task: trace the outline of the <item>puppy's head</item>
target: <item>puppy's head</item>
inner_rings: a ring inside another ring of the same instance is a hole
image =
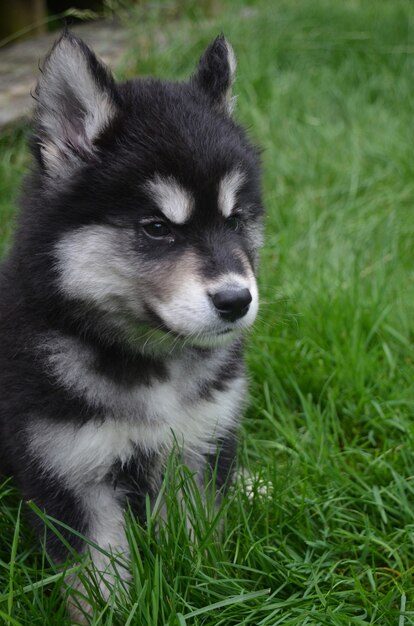
[[[37,103],[33,144],[38,165],[31,193],[37,193],[38,214],[31,218],[31,246],[41,246],[44,269],[50,276],[49,294],[62,305],[66,315],[88,320],[89,327],[93,316],[98,327],[138,343],[153,330],[158,342],[168,334],[174,341],[218,345],[251,325],[259,308],[255,272],[261,236],[262,211],[258,154],[231,116],[233,99],[231,93],[236,63],[232,48],[222,35],[206,49],[191,80],[176,84],[147,78],[116,84],[109,71],[81,40],[67,33],[58,40],[46,60],[36,92]]]

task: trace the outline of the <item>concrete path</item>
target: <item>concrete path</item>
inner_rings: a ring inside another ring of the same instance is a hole
[[[10,124],[24,120],[30,112],[33,102],[30,93],[36,83],[39,64],[58,35],[58,33],[49,33],[11,45],[0,50],[0,130]],[[111,21],[98,21],[74,26],[71,30],[84,39],[107,64],[113,66],[120,62],[121,58],[127,47],[128,35],[126,29]]]

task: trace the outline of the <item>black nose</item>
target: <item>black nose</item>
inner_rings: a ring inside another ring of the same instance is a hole
[[[223,290],[211,295],[211,298],[216,309],[222,319],[230,321],[235,321],[244,316],[247,312],[252,299],[250,292],[246,287],[242,289],[229,289]]]

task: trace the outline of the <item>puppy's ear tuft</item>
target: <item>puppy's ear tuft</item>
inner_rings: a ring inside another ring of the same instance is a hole
[[[114,80],[110,72],[83,42],[69,32],[65,32],[56,42],[45,60],[34,95],[36,102],[34,126],[34,143],[42,165],[51,177],[61,178],[80,165],[95,158],[96,154],[96,140],[117,114],[119,98]]]
[[[215,108],[231,114],[234,104],[234,99],[232,96],[232,85],[234,81],[236,68],[236,59],[233,49],[222,33],[208,47],[203,54],[200,60],[196,71],[192,78],[192,82],[206,94]]]

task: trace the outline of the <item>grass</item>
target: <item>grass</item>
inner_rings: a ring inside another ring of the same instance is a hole
[[[128,530],[132,551],[133,586],[106,605],[97,599],[96,624],[139,626],[201,626],[352,625],[407,626],[414,623],[414,347],[414,163],[412,146],[414,133],[414,11],[410,0],[371,2],[360,0],[263,0],[243,2],[204,3],[212,11],[203,16],[196,2],[187,1],[182,12],[137,12],[129,18],[133,44],[120,74],[147,73],[180,78],[187,76],[206,43],[222,29],[233,43],[239,61],[237,118],[250,128],[251,135],[263,148],[265,202],[268,211],[266,244],[262,255],[261,278],[262,308],[247,352],[251,375],[251,404],[241,432],[240,464],[254,474],[251,486],[239,482],[222,505],[218,519],[207,518],[199,502],[194,505],[196,544],[189,539],[178,504],[170,497],[178,480],[191,492],[192,482],[183,469],[170,472],[165,490],[172,503],[167,528],[155,533],[154,514],[145,530],[129,517]],[[8,482],[0,490],[0,619],[11,626],[66,624],[60,591],[61,577],[35,543],[33,536],[20,513],[18,496]],[[28,162],[21,132],[1,139],[0,186],[0,245],[4,248],[11,232],[11,211],[21,175]],[[220,523],[225,527],[221,542],[210,528]]]

